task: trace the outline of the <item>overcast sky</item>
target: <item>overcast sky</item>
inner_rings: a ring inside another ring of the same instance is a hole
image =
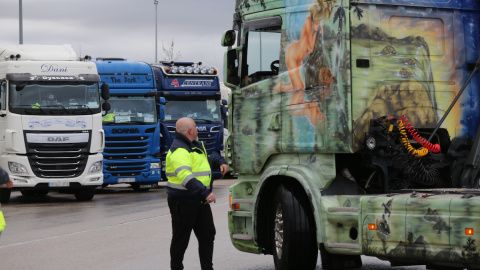
[[[155,9],[154,0],[23,0],[23,44],[70,44],[79,56],[89,55],[93,58],[100,57],[118,57],[154,63],[155,57]],[[222,34],[226,30],[231,29],[235,0],[159,0],[157,12],[158,30],[158,60],[163,60],[162,44],[166,46],[174,39],[175,45],[175,52],[180,52],[182,56],[181,61],[201,62],[207,66],[215,66],[222,72],[223,58],[225,48],[219,45]],[[19,44],[19,0],[1,0],[0,15],[0,45]]]

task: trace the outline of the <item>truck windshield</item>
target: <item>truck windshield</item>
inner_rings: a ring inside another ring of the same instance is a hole
[[[134,124],[156,124],[158,120],[157,116],[156,105],[154,96],[111,96],[108,101],[111,105],[111,108],[103,118],[103,125]]]
[[[46,82],[42,81],[38,82],[19,82],[11,81],[9,85],[9,108],[12,113],[29,114],[91,114],[100,112],[100,105],[99,88],[97,82],[54,82],[50,81]]]
[[[212,100],[204,100],[186,101],[182,100],[176,101],[169,101],[165,106],[165,121],[175,121],[183,117],[188,117],[194,119],[196,123],[203,122],[217,122],[221,121],[220,101],[211,99]]]

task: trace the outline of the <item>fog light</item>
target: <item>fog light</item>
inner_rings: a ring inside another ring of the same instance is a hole
[[[96,178],[92,178],[91,177],[90,182],[95,182],[100,180],[100,177],[94,177]]]
[[[8,164],[9,168],[12,173],[12,174],[27,175],[28,175],[28,172],[25,166],[19,163],[15,162],[10,162],[9,160]]]

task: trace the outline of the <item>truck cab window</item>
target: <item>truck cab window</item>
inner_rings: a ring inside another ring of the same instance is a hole
[[[6,84],[5,82],[1,82],[0,85],[0,110],[6,110]]]
[[[243,86],[257,82],[278,75],[278,65],[280,53],[281,39],[281,33],[279,29],[263,29],[261,30],[250,30],[247,34],[247,58],[246,65],[244,65],[244,76],[246,76],[242,82]]]

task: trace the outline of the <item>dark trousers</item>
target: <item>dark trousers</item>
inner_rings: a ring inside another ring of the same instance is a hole
[[[198,249],[201,267],[202,270],[213,270],[213,255],[214,241],[216,232],[213,219],[211,208],[209,204],[191,203],[179,199],[168,197],[168,203],[172,219],[172,229],[173,233],[170,248],[170,255],[171,259],[170,264],[172,270],[183,270],[183,258],[189,242],[192,228],[198,241]]]

